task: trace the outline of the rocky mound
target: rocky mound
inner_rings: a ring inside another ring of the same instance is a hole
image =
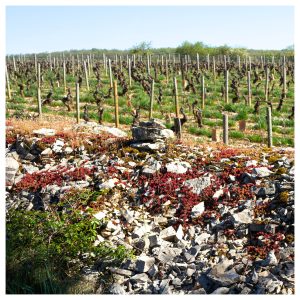
[[[135,254],[135,258],[129,259],[116,266],[104,260],[92,265],[86,265],[81,268],[83,275],[92,280],[96,293],[129,294],[294,294],[294,175],[293,152],[286,149],[232,149],[221,146],[215,147],[203,146],[191,147],[175,141],[160,141],[165,147],[142,149],[133,147],[132,142],[120,131],[98,127],[93,124],[82,124],[73,128],[73,134],[51,130],[40,130],[24,136],[18,135],[11,126],[7,134],[6,169],[7,196],[6,201],[7,212],[14,210],[26,211],[37,210],[50,212],[60,206],[60,213],[67,213],[66,200],[71,193],[92,193],[96,196],[83,203],[75,203],[73,208],[90,215],[102,224],[97,229],[97,238],[92,242],[95,248],[104,242],[123,246]],[[99,284],[99,279],[105,270],[114,278],[109,285]]]

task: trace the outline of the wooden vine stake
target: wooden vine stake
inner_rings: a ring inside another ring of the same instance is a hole
[[[247,71],[247,80],[248,96],[248,100],[247,102],[248,106],[251,106],[251,99],[252,95],[251,90],[251,82],[250,71]]]
[[[85,60],[84,62],[84,69],[85,73],[86,85],[88,91],[89,91],[89,87],[88,72],[86,62]]]
[[[76,83],[76,118],[78,124],[80,121],[80,92],[79,83]]]
[[[114,94],[114,98],[115,112],[115,127],[118,128],[119,126],[119,115],[118,98],[117,82],[115,79],[113,83]]]
[[[112,71],[111,65],[111,61],[109,58],[108,62],[109,66],[109,70],[110,84],[111,89],[113,86]]]
[[[227,114],[223,114],[223,143],[227,145],[228,145],[228,116]]]
[[[63,64],[63,74],[64,88],[65,93],[67,88],[66,85],[66,64],[64,59]]]
[[[197,71],[199,71],[199,54],[197,52],[197,58],[196,56],[197,62]]]
[[[151,89],[150,104],[149,119],[152,119],[153,117],[153,110],[154,94],[154,78],[152,81]]]
[[[283,90],[284,98],[286,98],[287,91],[286,76],[286,67],[284,64],[283,69]]]
[[[166,59],[166,63],[165,67],[166,71],[166,84],[168,84],[169,78],[168,63],[168,59]]]
[[[8,98],[10,101],[11,97],[11,92],[10,87],[9,76],[8,72],[7,65],[5,65],[5,69],[6,81],[7,88]]]
[[[228,81],[229,73],[227,69],[225,72],[225,103],[227,104],[229,103],[228,92]]]
[[[205,104],[205,81],[204,74],[202,74],[202,100],[201,107],[203,111]]]
[[[174,119],[174,123],[179,140],[182,136],[181,127],[181,122],[179,116],[179,106],[178,95],[177,80],[175,76],[174,78],[174,82],[175,100],[175,111],[176,117]]]
[[[39,117],[41,120],[42,116],[42,107],[41,94],[41,90],[39,86],[38,89],[37,94],[38,98],[37,96],[38,100],[38,109]]]
[[[128,69],[129,83],[130,88],[131,86],[131,80],[132,82],[131,77],[131,59],[128,59]]]
[[[207,68],[208,72],[210,68],[210,57],[208,53],[207,55]]]
[[[272,133],[272,115],[271,108],[269,105],[266,109],[267,113],[266,118],[267,118],[267,122],[268,138],[268,147],[271,148],[272,148],[273,144]]]
[[[269,70],[267,67],[265,73],[266,73],[265,86],[265,101],[268,102],[268,98],[269,82]]]
[[[213,72],[214,82],[216,78],[215,65],[215,58],[213,55]]]
[[[42,87],[41,86],[41,70],[40,63],[38,63],[37,75],[38,79],[37,77],[38,81],[38,88]]]

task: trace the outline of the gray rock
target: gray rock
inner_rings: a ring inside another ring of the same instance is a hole
[[[158,235],[149,235],[148,240],[149,238],[150,246],[149,244],[150,248],[156,247],[161,245],[161,240]]]
[[[263,232],[271,233],[275,233],[275,232],[277,225],[273,224],[254,224],[254,223],[249,225],[249,229],[250,233]]]
[[[143,237],[139,239],[135,239],[133,242],[135,248],[140,250],[144,252],[148,250],[150,245],[150,241],[149,241],[148,237]]]
[[[232,215],[232,216],[234,223],[241,224],[248,224],[252,223],[253,216],[253,212],[251,210],[247,209],[246,209],[241,212]]]
[[[220,287],[218,288],[211,293],[212,294],[228,294],[230,289],[226,287]]]
[[[47,148],[41,152],[41,156],[48,156],[52,155],[53,152],[51,148]]]
[[[117,294],[126,295],[125,289],[119,284],[117,283],[113,283],[109,289],[109,293],[112,294]]]
[[[145,122],[140,122],[138,126],[136,126],[132,127],[132,136],[134,141],[149,141],[154,142],[158,140],[174,137],[174,133],[166,129],[165,125],[158,120],[156,120],[152,119],[152,120]]]
[[[255,187],[253,188],[253,192],[255,193],[257,197],[266,197],[268,195],[274,195],[276,193],[276,189],[275,184],[271,183],[266,187]]]
[[[177,257],[182,253],[182,249],[176,248],[165,247],[161,247],[161,248],[158,254],[157,258],[160,262],[165,263],[173,261],[175,257]]]
[[[150,277],[153,277],[157,275],[158,273],[158,268],[154,263],[147,272]]]
[[[39,171],[39,168],[32,165],[24,165],[26,164],[22,165],[22,167],[26,172],[27,173],[31,174],[35,172]]]
[[[34,130],[33,129],[33,133],[36,134],[37,134],[41,136],[54,136],[56,134],[56,130],[47,128],[40,128],[42,129]]]
[[[172,242],[176,241],[177,237],[176,236],[177,234],[175,230],[171,225],[170,227],[168,227],[164,229],[160,232],[160,238],[166,241],[168,241]]]
[[[196,234],[195,237],[195,243],[199,245],[203,245],[202,244],[207,242],[207,241],[211,236],[211,235],[205,232],[204,232],[199,235]]]
[[[131,277],[130,280],[134,282],[140,283],[144,283],[149,281],[149,278],[147,274],[145,273],[139,273],[141,274],[137,274]]]
[[[261,167],[257,168],[254,168],[252,172],[253,175],[260,178],[266,177],[270,176],[273,172],[271,171],[266,167]]]
[[[112,267],[108,268],[112,273],[120,275],[127,277],[129,277],[133,275],[133,272],[129,270],[116,268],[115,268]]]
[[[154,265],[155,261],[155,259],[154,257],[150,257],[145,255],[141,255],[137,260],[136,264],[136,268],[135,268],[138,273],[143,273],[148,272],[150,268]]]
[[[145,175],[151,175],[158,171],[158,169],[159,171],[162,165],[161,162],[155,160],[153,161],[147,166],[146,166],[142,169],[142,173]]]
[[[6,181],[9,185],[13,184],[15,176],[19,168],[19,164],[15,159],[11,157],[7,157],[6,160]]]
[[[138,142],[130,144],[130,146],[137,149],[141,151],[160,151],[164,149],[165,148],[165,144],[161,142],[152,143],[148,142],[149,143],[143,142]]]
[[[208,187],[211,183],[210,177],[201,177],[199,178],[191,179],[184,182],[184,184],[192,188],[192,192],[199,195],[202,191],[204,188]]]
[[[157,216],[155,217],[154,218],[154,223],[158,225],[166,225],[168,223],[168,219],[165,217],[161,216]]]
[[[200,203],[196,205],[192,208],[191,215],[192,218],[196,218],[202,215],[202,214],[205,210],[204,202],[200,202]]]
[[[247,173],[243,173],[240,178],[241,183],[244,184],[254,183],[255,181],[255,176],[254,178],[251,174]]]
[[[52,148],[53,152],[58,153],[62,152],[62,147],[64,146],[64,142],[65,141],[61,140],[58,139],[52,146]]]
[[[191,168],[191,165],[187,162],[174,161],[174,162],[167,163],[166,166],[167,172],[175,173],[178,174],[182,174],[186,173],[189,168]]]
[[[120,181],[116,178],[112,178],[108,180],[99,185],[99,189],[112,189],[116,184],[116,182]]]
[[[268,266],[277,265],[278,263],[278,261],[275,255],[274,250],[271,250],[268,254],[265,260],[261,261],[261,265],[264,266]]]
[[[147,233],[151,232],[151,229],[149,225],[147,224],[143,224],[142,226],[136,227],[132,233],[132,237],[133,239],[136,238],[140,238],[142,237]]]
[[[210,273],[208,275],[209,279],[210,278],[214,281],[222,286],[228,286],[232,284],[236,283],[240,281],[240,275],[233,269],[230,270],[225,272],[219,272],[218,268],[214,267]]]

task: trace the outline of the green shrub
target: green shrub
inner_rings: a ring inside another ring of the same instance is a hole
[[[106,243],[102,243],[98,246],[94,246],[94,242],[103,224],[88,213],[82,214],[79,210],[73,209],[69,209],[67,213],[59,212],[24,211],[10,210],[7,215],[6,231],[7,235],[6,242],[6,292],[10,294],[31,293],[65,293],[74,280],[79,278],[80,270],[83,265],[92,265],[100,259],[108,259],[113,260],[113,265],[118,266],[125,258],[132,257],[132,253],[122,246],[114,247]],[[97,194],[90,193],[85,196],[78,193],[80,201],[84,202],[93,199]]]

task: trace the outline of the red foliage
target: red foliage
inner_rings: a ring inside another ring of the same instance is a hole
[[[267,254],[272,250],[277,254],[280,244],[281,241],[284,240],[284,236],[281,232],[273,233],[258,232],[254,237],[250,243],[257,244],[259,237],[260,239],[260,243],[262,243],[262,245],[256,246],[258,245],[253,245],[247,246],[247,250],[249,255],[253,260],[257,255],[261,258],[266,258]]]
[[[86,175],[91,175],[94,171],[94,169],[90,169],[83,167],[76,168],[76,169],[71,171],[66,167],[60,167],[55,170],[49,171],[35,172],[31,174],[27,173],[22,179],[22,180],[15,185],[15,190],[18,191],[25,190],[29,190],[34,192],[41,188],[43,188],[51,184],[55,184],[60,186],[65,181],[73,181],[84,180]]]

